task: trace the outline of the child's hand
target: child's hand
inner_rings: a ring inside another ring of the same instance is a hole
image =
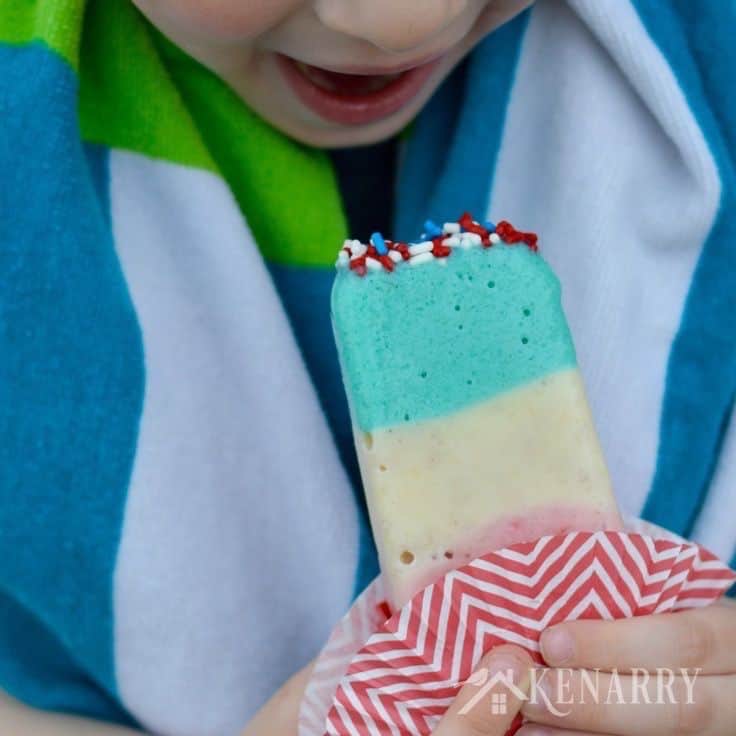
[[[484,656],[475,670],[475,676],[463,686],[433,734],[433,736],[504,736],[519,713],[522,704],[513,691],[500,683],[491,688],[487,683],[492,683],[494,675],[502,673],[507,682],[511,679],[516,688],[526,693],[529,689],[530,675],[533,663],[529,656],[522,648],[504,645],[494,648],[492,652]]]
[[[298,714],[304,691],[311,674],[313,663],[311,663],[288,680],[270,699],[261,709],[247,726],[242,736],[296,736],[298,731]]]
[[[520,710],[521,701],[502,685],[487,688],[482,686],[497,672],[503,672],[505,677],[511,676],[515,685],[522,691],[528,691],[531,670],[533,664],[528,654],[522,649],[511,646],[499,646],[482,659],[475,672],[485,674],[484,682],[469,681],[462,688],[435,731],[433,736],[504,736]],[[299,705],[311,671],[311,666],[293,677],[268,702],[244,731],[242,736],[296,736]],[[494,694],[503,696],[503,707],[499,708],[497,702],[494,714],[493,699]]]
[[[522,709],[528,720],[546,726],[526,725],[517,736],[588,736],[594,734],[615,734],[619,736],[673,736],[677,734],[701,734],[705,736],[733,736],[736,732],[736,604],[725,601],[705,609],[614,621],[578,621],[559,625],[546,631],[542,638],[542,650],[546,663],[555,668],[549,671],[546,690],[557,710],[570,713],[563,717],[553,715],[540,698],[530,700]],[[600,701],[596,704],[590,690],[580,686],[586,681],[595,683],[596,673],[590,670],[599,670],[597,691]]]

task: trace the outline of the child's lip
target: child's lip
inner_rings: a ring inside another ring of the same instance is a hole
[[[373,68],[353,66],[338,70],[308,65],[284,55],[276,54],[277,62],[286,80],[302,103],[325,120],[346,125],[361,125],[387,117],[397,112],[419,93],[436,67],[441,55],[422,62],[377,71]]]
[[[317,68],[340,74],[365,75],[394,75],[420,67],[437,60],[446,54],[446,51],[439,51],[433,54],[427,55],[421,58],[388,67],[384,67],[365,65],[340,65],[320,64]],[[292,59],[298,63],[307,63]]]

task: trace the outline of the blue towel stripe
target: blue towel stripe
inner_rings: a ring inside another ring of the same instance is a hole
[[[395,230],[401,240],[414,240],[421,233],[425,220],[430,217],[437,222],[455,221],[465,209],[480,215],[486,211],[502,137],[511,90],[513,86],[522,43],[529,21],[530,11],[526,11],[495,32],[479,45],[468,62],[454,73],[438,91],[420,116],[408,142],[397,188],[398,203]],[[438,145],[437,141],[450,141],[450,145]]]
[[[706,28],[698,19],[719,17],[719,12],[708,13],[704,5],[713,5],[715,0],[697,4],[697,8],[683,0],[665,6],[655,0],[635,0],[634,4],[650,34],[668,59],[716,160],[723,187],[720,211],[699,259],[669,360],[661,419],[660,444],[654,481],[642,515],[646,518],[685,536],[691,533],[708,491],[736,379],[736,273],[732,266],[736,239],[736,177],[729,151],[736,147],[736,130],[727,122],[736,120],[736,100],[723,92],[736,86],[736,66],[731,35],[725,24],[716,30],[711,24]],[[719,58],[718,63],[697,65],[689,50],[699,40],[687,37],[707,32],[707,49]],[[724,118],[717,121],[707,100],[720,99]],[[729,54],[735,63],[729,64],[724,61]]]
[[[0,533],[4,549],[15,553],[0,557],[0,589],[12,592],[17,608],[4,598],[4,617],[29,632],[47,629],[58,642],[56,653],[73,652],[77,678],[60,679],[55,688],[39,689],[37,682],[21,677],[9,650],[0,647],[0,680],[16,696],[45,708],[68,702],[79,712],[128,721],[110,701],[117,698],[114,655],[113,578],[143,399],[144,367],[140,330],[110,236],[109,213],[102,212],[95,190],[107,188],[105,152],[81,145],[76,112],[78,79],[69,65],[40,42],[23,46],[0,45],[0,108],[3,112],[3,134],[0,138],[0,170],[4,172],[2,212],[13,216],[0,222],[0,274],[11,275],[0,294],[0,437]],[[25,609],[30,615],[25,622],[17,618]],[[28,656],[38,651],[28,644]]]

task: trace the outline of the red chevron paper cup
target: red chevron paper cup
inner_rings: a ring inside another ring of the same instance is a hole
[[[458,684],[469,679],[483,654],[502,642],[523,646],[540,663],[539,638],[545,628],[566,620],[624,618],[705,606],[722,596],[736,580],[736,574],[707,550],[665,533],[655,536],[633,532],[577,532],[549,537],[492,552],[449,574],[417,595],[390,619],[383,603],[383,590],[380,577],[361,597],[335,631],[316,664],[300,715],[300,736],[429,735],[458,691]]]

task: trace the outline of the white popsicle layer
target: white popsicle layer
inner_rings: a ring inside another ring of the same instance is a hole
[[[388,580],[393,605],[397,607],[448,570],[492,550],[541,536],[576,529],[594,530],[619,527],[620,522],[578,368],[564,370],[445,417],[358,434],[357,447],[382,569]]]

